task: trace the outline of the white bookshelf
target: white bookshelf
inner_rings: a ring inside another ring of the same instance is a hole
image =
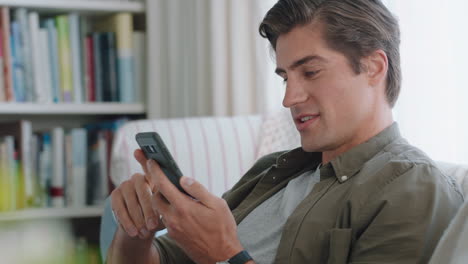
[[[2,103],[0,105],[0,122],[13,120],[26,119],[33,121],[33,128],[46,128],[56,126],[62,126],[66,128],[81,126],[84,122],[91,123],[110,116],[117,118],[121,116],[136,115],[144,118],[148,113],[148,106],[144,103],[84,103],[80,104],[72,103],[43,104],[35,103]],[[12,8],[17,8],[21,7],[47,15],[52,14],[76,12],[80,14],[90,14],[105,15],[118,12],[129,12],[140,18],[146,19],[147,5],[146,0],[138,1],[106,0],[0,0],[0,6],[6,6]],[[104,211],[102,206],[71,208],[37,208],[6,212],[0,212],[0,224],[15,221],[38,221],[46,219],[71,219],[76,224],[82,225],[87,230],[92,230],[93,237],[99,234],[99,219]],[[152,25],[147,24],[142,26],[145,30]],[[144,88],[145,92],[149,90],[148,86]]]
[[[97,13],[102,12],[106,13],[109,12],[122,12],[143,13],[145,10],[145,5],[143,1],[139,2],[132,1],[132,2],[123,1],[85,0],[15,0],[0,0],[0,6],[23,7],[34,9],[40,11],[66,12],[69,11],[80,11]]]
[[[13,115],[11,114],[38,115],[112,115],[135,114],[145,114],[145,106],[141,104],[107,103],[89,103],[75,104],[69,103],[47,104],[25,103],[2,103],[0,106],[0,115],[4,114]]]
[[[9,212],[4,212],[0,213],[0,221],[17,221],[28,220],[51,219],[58,219],[62,218],[66,219],[71,218],[82,218],[99,217],[102,215],[103,209],[102,207],[85,207],[81,208],[49,208],[27,209]]]

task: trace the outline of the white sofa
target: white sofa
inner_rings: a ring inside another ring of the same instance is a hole
[[[291,149],[300,145],[299,136],[287,111],[283,111],[267,116],[257,116],[217,117],[146,120],[129,122],[117,131],[114,141],[111,163],[111,179],[117,185],[129,178],[133,173],[143,171],[133,157],[133,152],[138,146],[135,140],[135,134],[139,132],[156,131],[160,134],[184,174],[193,177],[203,184],[213,193],[219,196],[235,184],[238,180],[254,163],[261,156],[276,151]],[[468,195],[468,168],[440,162],[441,169],[456,179],[463,188],[464,194]],[[467,222],[468,216],[460,222]],[[446,239],[453,241],[455,238],[450,237]],[[108,247],[104,246],[104,255]],[[464,263],[468,263],[468,257],[466,257]],[[449,263],[447,262],[433,262],[437,263]],[[456,228],[461,228],[459,223]],[[458,218],[466,217],[462,215]],[[457,253],[452,251],[452,255]]]

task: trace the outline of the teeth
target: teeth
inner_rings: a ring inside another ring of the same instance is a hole
[[[300,122],[305,122],[309,120],[313,119],[313,116],[306,116],[308,117],[304,117],[300,119],[302,121]]]

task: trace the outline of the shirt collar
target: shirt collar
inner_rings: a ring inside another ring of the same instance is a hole
[[[398,125],[395,121],[393,124],[386,128],[378,134],[367,141],[355,147],[340,155],[327,164],[320,167],[322,179],[334,176],[342,183],[354,176],[364,165],[368,161],[384,148],[384,147],[397,139],[401,138]],[[322,152],[306,152],[300,147],[284,153],[277,157],[276,166],[279,168],[310,167],[312,169],[317,167],[322,161]]]
[[[330,162],[338,181],[342,182],[346,181],[355,175],[364,165],[367,162],[384,149],[384,147],[401,137],[398,125],[395,121],[394,123],[367,141],[359,145],[354,147],[346,152],[341,154]]]

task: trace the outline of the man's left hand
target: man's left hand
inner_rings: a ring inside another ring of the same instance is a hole
[[[237,238],[237,226],[234,218],[225,200],[218,197],[212,194],[203,186],[191,178],[185,177],[181,177],[181,185],[193,198],[181,193],[169,180],[161,169],[157,162],[150,160],[148,163],[148,172],[147,177],[151,177],[156,186],[159,190],[153,197],[153,208],[159,212],[166,227],[169,235],[186,253],[192,260],[198,263],[212,263],[227,260],[244,249]]]

